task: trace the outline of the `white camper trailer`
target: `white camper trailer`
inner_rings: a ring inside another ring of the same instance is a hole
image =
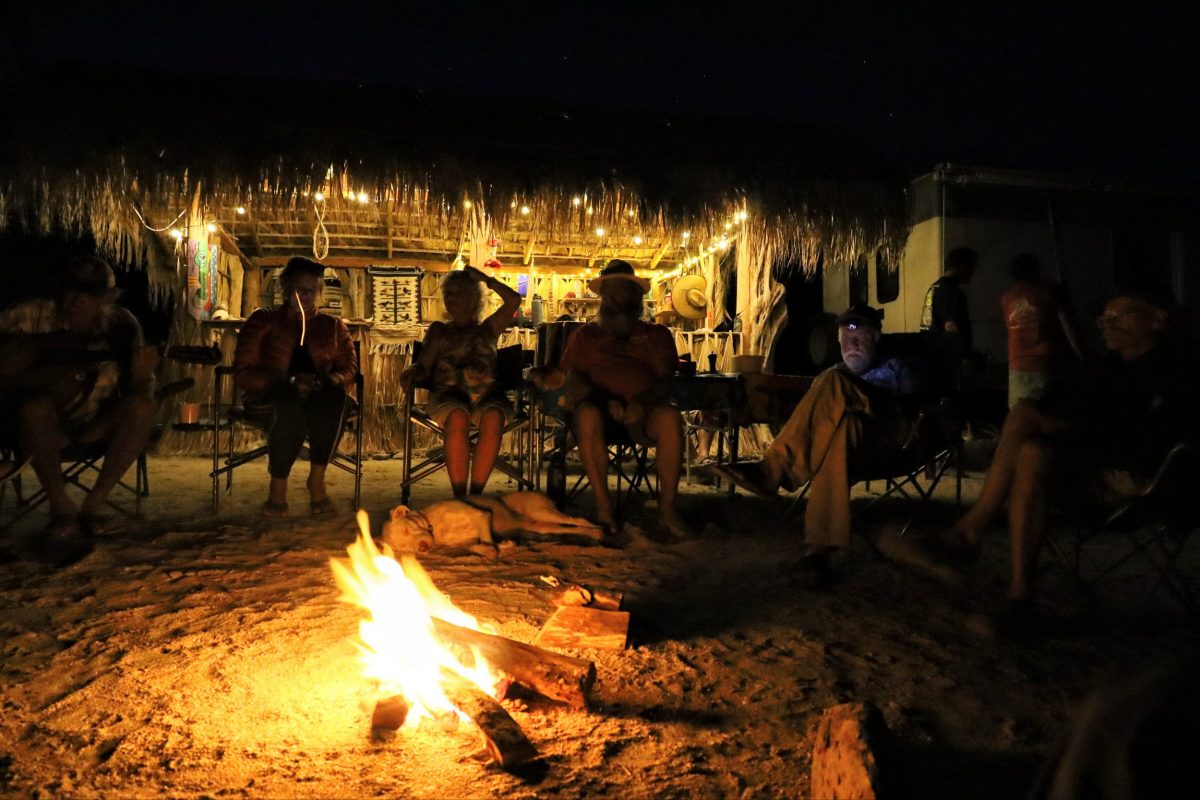
[[[1184,306],[1200,310],[1200,203],[1195,193],[1146,190],[1099,181],[1006,170],[943,165],[911,182],[909,193],[910,230],[898,271],[873,254],[864,255],[857,265],[827,265],[824,276],[824,308],[833,314],[859,300],[884,309],[884,332],[917,332],[927,288],[940,276],[945,254],[962,245],[978,251],[979,261],[973,281],[966,288],[974,324],[974,347],[990,354],[997,367],[1006,362],[1006,337],[998,299],[1010,284],[1009,265],[1014,256],[1025,251],[1039,257],[1045,278],[1062,282],[1082,314],[1117,286],[1136,281],[1171,287]]]

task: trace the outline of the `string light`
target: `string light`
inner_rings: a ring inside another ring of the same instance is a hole
[[[358,192],[357,199],[360,204],[365,204],[369,202],[369,196],[364,192]]]
[[[686,241],[690,238],[691,234],[690,231],[684,230],[681,235],[683,240]]]
[[[732,227],[732,223],[725,223],[723,228],[727,231],[731,229]]]
[[[577,207],[581,205],[582,201],[581,197],[575,196],[572,200],[572,204]]]
[[[643,238],[639,235],[635,235],[632,240],[633,244],[636,246],[640,246],[643,242]]]
[[[593,213],[593,208],[589,206],[586,210],[586,214],[588,215],[592,215]]]
[[[246,211],[245,207],[243,206],[238,206],[236,209],[236,213],[239,215],[245,215]]]
[[[468,199],[469,200],[464,200],[463,204],[463,208],[469,211],[472,207],[472,202]]]
[[[527,216],[531,213],[531,209],[527,206],[522,206],[520,209],[520,215]]]
[[[597,237],[603,237],[607,231],[602,227],[598,227],[594,230]]]
[[[178,241],[182,240],[183,236],[183,232],[179,229],[173,227],[169,232],[171,237]]]
[[[323,192],[318,191],[314,195],[314,200],[319,203],[320,202],[324,202],[325,196]]]
[[[208,233],[215,233],[217,230],[217,226],[213,223],[206,224],[206,229]]]

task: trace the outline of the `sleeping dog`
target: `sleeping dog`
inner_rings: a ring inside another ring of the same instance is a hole
[[[602,528],[584,519],[568,516],[557,510],[549,498],[539,492],[525,491],[495,497],[479,496],[437,502],[419,512],[402,505],[395,507],[382,529],[382,540],[396,552],[428,552],[435,548],[451,548],[464,549],[489,557],[497,556],[496,538],[519,532],[543,535],[571,535],[597,540],[602,538]]]

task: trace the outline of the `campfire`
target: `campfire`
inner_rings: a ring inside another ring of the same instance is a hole
[[[536,757],[538,752],[501,704],[512,684],[520,684],[546,697],[580,709],[586,705],[587,694],[595,680],[594,664],[483,631],[477,620],[457,607],[437,588],[413,555],[395,556],[385,544],[381,550],[372,539],[366,512],[358,511],[359,537],[347,548],[349,559],[331,559],[331,566],[344,601],[363,608],[368,616],[359,623],[359,644],[366,678],[378,684],[380,694],[372,719],[372,737],[383,738],[400,729],[419,727],[425,720],[451,730],[461,722],[477,727],[492,758],[503,768],[513,768]]]

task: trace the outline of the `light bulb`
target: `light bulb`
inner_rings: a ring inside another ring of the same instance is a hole
[[[596,236],[600,237],[604,236],[606,232],[603,227],[596,227],[595,232]]]
[[[682,237],[685,241],[689,239],[691,235],[690,231],[686,230],[682,232]]]
[[[170,236],[176,240],[180,240],[183,238],[183,234],[181,230],[172,228],[170,231]]]
[[[358,192],[357,199],[360,204],[365,204],[369,202],[369,196],[364,192]]]
[[[526,216],[530,214],[531,210],[528,206],[522,206],[520,209],[520,215]]]
[[[643,242],[642,237],[635,235],[632,240],[635,246],[640,246]]]
[[[580,197],[577,196],[572,198],[572,205],[577,207],[581,205],[582,200]]]
[[[317,191],[314,196],[314,200],[317,202],[322,202],[325,200],[325,196],[323,192]]]
[[[215,233],[217,230],[217,225],[211,223],[206,224],[206,229],[208,233]]]
[[[245,207],[243,206],[238,206],[236,209],[236,213],[239,215],[245,215],[246,211]]]
[[[593,214],[593,210],[590,206],[586,209],[586,213],[587,215],[591,215]]]
[[[463,205],[464,209],[468,210],[472,208],[472,202],[469,200],[464,200]]]
[[[724,229],[726,230],[730,230],[732,226],[732,223],[725,223],[724,225]]]

